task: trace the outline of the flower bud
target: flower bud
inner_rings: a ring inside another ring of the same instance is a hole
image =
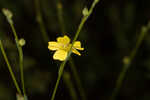
[[[22,37],[19,41],[19,45],[22,46],[23,46],[27,43],[26,42]]]
[[[85,7],[82,12],[83,15],[86,16],[89,14],[88,8]]]

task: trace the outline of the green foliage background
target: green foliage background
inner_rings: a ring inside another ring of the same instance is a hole
[[[81,58],[73,54],[72,56],[74,60],[77,69],[84,89],[88,100],[108,100],[112,93],[118,76],[123,66],[123,59],[125,56],[129,56],[136,43],[138,38],[141,31],[141,27],[146,25],[149,21],[150,17],[150,0],[124,0],[126,1],[118,0],[100,0],[100,3],[95,7],[94,11],[86,23],[78,39],[82,42],[82,46],[86,49],[82,53]],[[0,0],[0,9],[7,8],[13,12],[13,19],[16,30],[18,34],[19,38],[23,38],[26,40],[26,44],[23,48],[24,56],[24,63],[25,85],[29,99],[30,100],[46,100],[50,99],[56,80],[60,63],[59,61],[54,61],[52,58],[53,52],[49,51],[47,47],[49,44],[45,44],[37,21],[36,15],[35,0]],[[150,100],[150,90],[149,86],[150,82],[150,36],[148,32],[135,58],[132,63],[131,67],[128,71],[122,86],[117,97],[118,100]],[[93,0],[62,0],[61,2],[63,6],[63,14],[64,26],[66,31],[65,33],[72,38],[76,31],[82,16],[82,9],[86,6],[89,8]],[[59,36],[62,36],[59,22],[58,18],[57,7],[57,0],[39,0],[40,6],[37,11],[41,12],[44,24],[50,40],[53,41]],[[18,55],[13,35],[11,29],[4,16],[0,11],[0,39],[3,41],[6,52],[10,62],[17,77],[17,80],[21,85],[18,60]],[[15,100],[16,90],[13,83],[10,75],[7,68],[7,66],[0,51],[0,100]],[[72,100],[70,95],[67,87],[64,81],[62,80],[58,89],[56,96],[56,100]],[[71,74],[70,78],[77,92],[79,100],[80,100],[79,92],[76,88],[75,80],[73,79]],[[70,72],[69,64],[67,64],[65,70],[68,72]]]

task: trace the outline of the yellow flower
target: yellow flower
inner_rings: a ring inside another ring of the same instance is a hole
[[[64,37],[58,37],[56,42],[54,41],[52,41],[48,42],[48,49],[54,51],[56,51],[53,56],[53,59],[56,60],[64,61],[67,57],[69,51],[71,47],[70,40],[70,38],[66,35],[62,36]],[[84,48],[81,48],[81,44],[80,41],[75,41],[72,48],[72,52],[80,56],[81,54],[76,50],[84,50]]]

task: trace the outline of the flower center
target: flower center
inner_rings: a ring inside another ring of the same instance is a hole
[[[59,43],[60,49],[67,51],[69,50],[70,46],[70,44],[64,44],[60,43],[60,45]]]

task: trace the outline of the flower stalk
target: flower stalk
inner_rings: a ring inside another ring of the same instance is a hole
[[[0,48],[3,56],[6,63],[11,76],[13,81],[18,93],[21,94],[21,89],[20,89],[15,77],[14,72],[13,74],[12,68],[9,62],[5,51],[1,40],[0,41]]]
[[[13,14],[11,13],[12,12],[7,9],[3,8],[2,10],[7,19],[8,23],[9,23],[12,30],[13,34],[15,38],[16,45],[18,50],[19,56],[19,64],[20,68],[21,80],[23,92],[23,93],[25,97],[25,92],[24,79],[23,65],[23,54],[22,45],[19,44],[19,40],[15,29],[14,27],[13,20],[12,21]]]
[[[82,100],[86,100],[86,95],[83,87],[82,86],[80,78],[77,71],[76,67],[74,63],[74,61],[70,55],[69,63],[71,70],[73,74],[73,76],[76,82],[80,95],[82,99]],[[61,28],[62,35],[66,35],[67,31],[66,33],[65,24],[63,18],[63,6],[60,0],[56,0],[57,10],[58,19],[60,26],[60,30]],[[86,13],[87,10],[88,12],[87,8],[86,11],[82,10]],[[83,14],[84,16],[84,13]]]
[[[62,76],[65,65],[70,56],[72,52],[72,48],[74,43],[77,39],[81,30],[82,29],[84,24],[88,18],[91,14],[93,10],[93,9],[95,6],[99,1],[100,0],[94,0],[92,5],[87,16],[83,16],[83,18],[82,18],[76,33],[72,43],[71,46],[71,48],[70,49],[66,60],[62,62],[62,65],[61,63],[60,67],[57,80],[56,83],[52,96],[51,100],[54,100],[55,99],[55,95],[60,81],[61,77]]]

